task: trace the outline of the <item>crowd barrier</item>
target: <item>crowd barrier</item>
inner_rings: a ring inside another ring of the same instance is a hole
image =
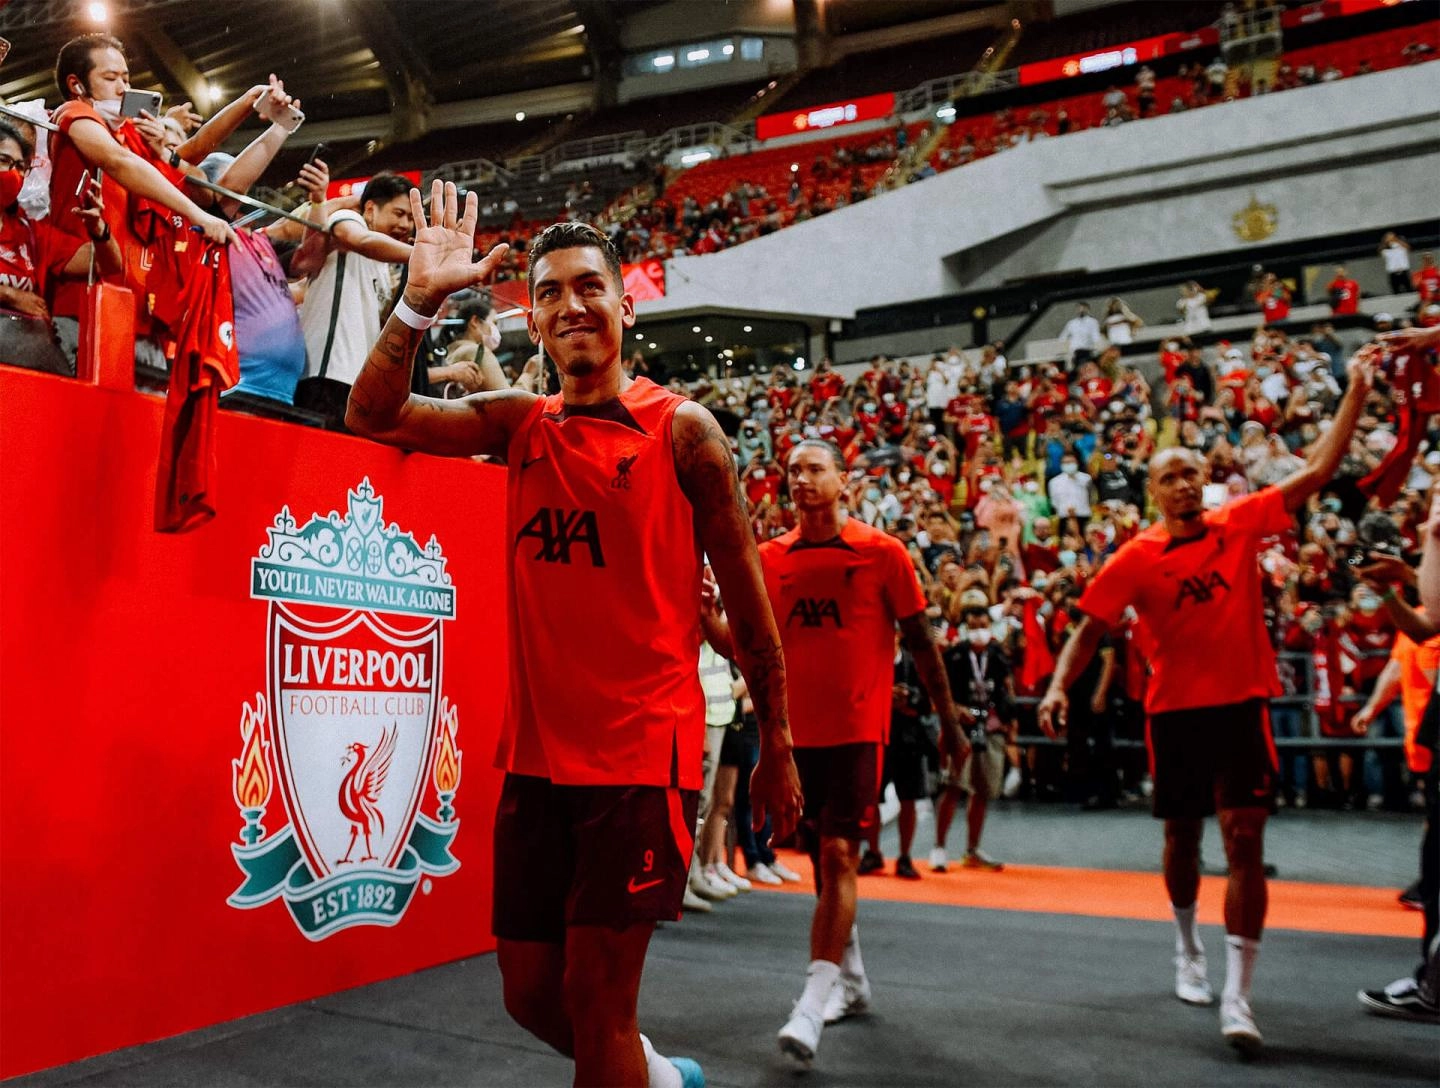
[[[358,439],[227,411],[216,422],[218,516],[181,536],[153,532],[152,513],[163,398],[0,365],[0,722],[0,975],[0,1077],[13,1076],[490,951],[491,829],[499,778],[490,768],[506,682],[502,473],[493,467],[390,450]]]

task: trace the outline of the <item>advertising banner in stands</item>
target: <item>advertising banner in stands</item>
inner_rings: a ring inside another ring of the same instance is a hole
[[[500,775],[491,768],[507,682],[503,470],[465,460],[406,453],[327,431],[221,410],[214,433],[223,499],[213,520],[182,536],[154,532],[151,517],[163,399],[0,366],[0,399],[24,407],[0,427],[0,492],[7,528],[0,572],[0,754],[0,849],[7,877],[0,888],[0,1079],[154,1040],[490,951],[491,842]]]
[[[863,121],[887,118],[895,112],[895,94],[884,93],[809,108],[797,111],[789,111],[761,116],[756,121],[756,135],[761,141],[816,130],[823,130]]]
[[[1193,32],[1173,33],[1130,42],[1091,52],[1044,60],[1019,67],[1019,80],[1022,85],[1030,85],[1121,68],[1217,44],[1219,32],[1213,27],[1207,27]]]
[[[370,176],[354,178],[332,180],[326,191],[327,200],[360,193],[370,180]],[[422,173],[416,170],[394,172],[411,181],[414,186],[420,188],[422,181]]]

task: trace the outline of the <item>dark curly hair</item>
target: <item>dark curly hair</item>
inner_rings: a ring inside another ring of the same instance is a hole
[[[595,248],[600,250],[617,290],[623,294],[624,281],[620,254],[605,234],[597,228],[589,224],[577,221],[556,223],[544,229],[531,242],[528,248],[528,265],[532,274],[542,257],[553,251],[575,248]],[[529,293],[532,306],[534,301],[534,282],[532,277],[529,283]]]

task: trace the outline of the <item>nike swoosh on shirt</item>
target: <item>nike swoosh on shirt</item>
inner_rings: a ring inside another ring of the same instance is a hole
[[[663,878],[654,880],[641,884],[637,885],[634,876],[629,880],[628,891],[632,894],[636,894],[649,888],[657,886],[665,882]]]

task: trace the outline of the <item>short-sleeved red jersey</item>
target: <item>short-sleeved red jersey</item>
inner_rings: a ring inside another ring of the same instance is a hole
[[[514,435],[508,450],[508,480],[510,688],[496,766],[563,785],[636,785],[700,788],[706,702],[699,680],[701,558],[690,503],[680,489],[674,457],[672,423],[683,398],[639,377],[613,401],[593,407],[566,406],[559,394],[539,400]]]
[[[857,742],[884,743],[890,721],[896,622],[923,611],[927,603],[903,544],[851,516],[834,540],[819,543],[805,542],[797,528],[759,547],[766,585],[785,653],[791,731],[796,747],[824,747]]]
[[[1150,714],[1191,708],[1224,705],[1280,693],[1274,652],[1263,621],[1262,582],[1257,556],[1264,540],[1294,526],[1294,519],[1286,509],[1281,491],[1271,487],[1204,514],[1205,532],[1187,541],[1173,539],[1161,523],[1151,527],[1122,547],[1094,578],[1079,602],[1083,612],[1112,627],[1119,623],[1126,608],[1133,605],[1138,615],[1139,641],[1147,650],[1152,673],[1145,705]]]

